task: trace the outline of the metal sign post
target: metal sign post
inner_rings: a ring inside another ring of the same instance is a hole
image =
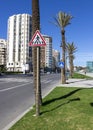
[[[36,108],[37,106],[36,110],[36,114],[40,113],[40,109],[39,105],[40,107],[39,98],[39,47],[37,47],[37,81],[36,94],[36,99],[37,97],[36,102],[37,100],[36,105],[37,103]],[[38,116],[38,115],[37,114],[37,116]]]
[[[64,62],[62,61],[61,60],[58,64],[58,65],[61,69],[61,82],[62,80],[62,70],[64,67]]]
[[[39,77],[40,75],[39,70],[40,72],[39,67],[40,69],[39,65],[40,67],[39,63],[40,59],[40,53],[39,55],[40,51],[39,53],[40,48],[38,47],[42,46],[46,46],[46,43],[44,39],[40,33],[38,29],[33,36],[29,44],[29,46],[37,47],[37,66],[36,64],[37,68],[36,67],[37,71],[37,73],[36,77],[37,75],[36,88],[36,116],[38,116],[40,112],[40,90],[39,85],[40,81],[39,80],[40,78]]]

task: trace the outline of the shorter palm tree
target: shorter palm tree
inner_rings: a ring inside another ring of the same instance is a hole
[[[65,27],[70,24],[70,21],[73,17],[71,15],[64,12],[62,12],[60,11],[56,17],[54,17],[55,22],[53,23],[60,28],[62,39],[62,47],[61,45],[62,49],[62,61],[64,62],[64,66],[61,70],[61,75],[62,73],[61,80],[62,84],[65,84],[66,83],[65,70],[65,57],[66,49],[65,36]]]
[[[73,75],[74,69],[74,65],[73,61],[75,57],[74,54],[77,50],[77,48],[73,42],[71,43],[67,43],[67,49],[69,60],[70,73],[70,77],[74,76]]]

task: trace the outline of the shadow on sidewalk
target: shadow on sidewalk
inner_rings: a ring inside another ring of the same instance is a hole
[[[77,79],[79,80],[75,81],[77,80],[73,81],[67,82],[67,84],[73,83],[86,81],[88,79],[81,79],[83,80],[79,79],[81,80]],[[74,80],[73,78],[72,80]]]

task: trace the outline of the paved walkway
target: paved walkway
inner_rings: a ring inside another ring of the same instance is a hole
[[[93,88],[93,80],[85,79],[68,79],[67,82],[67,84],[60,84],[60,82],[58,86],[71,87],[75,87],[88,88]],[[88,73],[85,75],[92,77],[93,77],[93,73]]]
[[[93,73],[92,72],[90,73],[87,72],[86,75],[92,77],[93,77]],[[84,75],[84,72],[81,72],[79,73]]]
[[[80,87],[83,88],[81,87],[86,88],[93,88],[93,80],[81,79],[68,79],[67,82],[67,84],[59,84],[58,86],[71,87]]]

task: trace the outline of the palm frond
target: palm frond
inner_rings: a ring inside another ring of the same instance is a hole
[[[67,43],[66,47],[67,46],[68,53],[71,53],[72,54],[76,52],[77,51],[77,47],[75,46],[74,42],[70,43]]]
[[[55,18],[54,16],[54,24],[62,29],[63,28],[70,24],[70,21],[73,17],[71,15],[61,11],[59,11],[59,12],[56,16]]]

